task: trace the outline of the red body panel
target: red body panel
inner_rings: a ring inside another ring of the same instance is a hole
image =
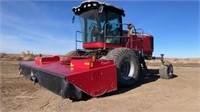
[[[132,35],[129,37],[127,37],[123,38],[122,45],[123,47],[130,48],[135,48],[141,50],[143,50],[144,54],[151,54],[153,52],[153,48],[152,46],[153,42],[151,41],[153,41],[153,37],[150,35],[146,35],[146,34],[142,36],[138,35]],[[131,43],[132,41],[132,45],[131,47]]]
[[[40,64],[44,63],[48,62],[46,63],[58,61],[60,60],[60,57],[59,56],[55,56],[53,57],[49,57],[43,58],[39,57],[35,57],[35,62],[42,63]]]
[[[98,96],[103,94],[107,92],[111,92],[112,91],[117,90],[117,78],[116,67],[113,61],[111,60],[98,60],[94,61],[91,56],[90,60],[87,56],[87,59],[73,60],[73,57],[69,59],[71,59],[71,65],[67,65],[63,62],[68,62],[68,60],[63,61],[55,60],[58,59],[56,55],[55,57],[37,57],[36,56],[35,61],[21,62],[21,64],[28,66],[31,68],[41,69],[44,71],[50,72],[59,75],[65,76],[67,81],[68,81],[89,95],[94,96]]]
[[[91,96],[99,96],[105,93],[112,91],[117,90],[117,82],[116,69],[115,65],[106,65],[108,66],[104,66],[93,69],[83,71],[85,72],[80,72],[76,74],[72,74],[67,76],[67,80],[73,84],[80,88],[86,93],[87,93]],[[77,71],[75,70],[79,68],[74,68],[74,71]]]
[[[86,49],[95,49],[102,48],[103,50],[104,46],[104,43],[102,42],[95,42],[91,43],[83,43],[83,48]],[[122,45],[110,44],[107,43],[106,46],[106,48],[115,48],[122,47]]]
[[[107,42],[106,47],[107,48],[115,48],[124,47],[128,48],[135,49],[135,48],[140,50],[142,51],[143,49],[143,53],[146,54],[152,54],[153,50],[153,36],[145,34],[141,35],[137,35],[139,34],[135,35],[131,35],[130,37],[123,37],[122,39],[122,43],[118,45],[116,44],[108,44]],[[103,49],[105,45],[103,42],[93,42],[91,43],[83,43],[83,48],[86,49],[99,49],[99,48]]]
[[[143,39],[144,47],[144,54],[152,54],[154,50],[153,45],[153,36],[149,35],[145,35]]]

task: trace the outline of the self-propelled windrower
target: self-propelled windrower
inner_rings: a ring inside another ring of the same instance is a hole
[[[20,74],[22,74],[31,80],[35,83],[38,83],[49,90],[63,97],[64,98],[68,98],[76,100],[81,99],[84,92],[85,93],[93,97],[99,96],[104,94],[110,92],[114,91],[121,87],[133,86],[137,81],[139,76],[142,72],[144,73],[149,71],[144,60],[148,59],[149,60],[156,58],[152,56],[154,48],[153,41],[153,36],[149,34],[145,34],[142,29],[136,29],[133,24],[126,24],[122,22],[122,18],[125,14],[123,9],[110,4],[100,2],[96,1],[85,1],[78,6],[72,9],[75,15],[80,17],[81,27],[81,31],[76,32],[76,46],[78,41],[80,42],[77,38],[79,32],[82,36],[82,45],[83,49],[76,49],[68,53],[66,59],[61,60],[59,56],[47,57],[43,57],[39,56],[35,58],[35,61],[25,61],[20,63]],[[173,68],[171,64],[163,61],[163,54],[160,59],[162,63],[159,74],[161,78],[170,79],[173,75]]]

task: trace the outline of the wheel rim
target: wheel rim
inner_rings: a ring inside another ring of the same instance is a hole
[[[133,76],[135,69],[134,65],[132,60],[128,59],[125,59],[122,63],[122,65],[120,67],[120,72],[123,79],[128,80],[133,77]]]
[[[167,71],[169,76],[171,76],[169,77],[173,76],[173,67],[169,66],[168,67],[168,71]]]

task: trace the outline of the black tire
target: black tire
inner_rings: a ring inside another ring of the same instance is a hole
[[[73,50],[69,52],[65,55],[68,56],[80,56],[80,54],[77,50]]]
[[[139,61],[135,53],[135,52],[130,49],[126,48],[117,48],[112,50],[107,54],[106,59],[111,60],[113,60],[115,62],[117,69],[117,78],[118,87],[125,87],[134,85],[137,81],[139,76],[140,70],[140,66]]]
[[[159,74],[162,79],[169,79],[173,78],[174,74],[173,76],[173,65],[169,63],[165,63],[163,66],[162,64],[159,70]]]

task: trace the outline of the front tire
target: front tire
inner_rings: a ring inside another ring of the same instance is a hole
[[[126,48],[117,48],[112,50],[107,54],[106,59],[111,60],[113,60],[115,62],[117,69],[117,74],[118,80],[117,78],[118,86],[121,87],[125,87],[134,85],[137,81],[139,76],[140,70],[140,66],[139,61],[135,53],[135,52],[130,49]]]

